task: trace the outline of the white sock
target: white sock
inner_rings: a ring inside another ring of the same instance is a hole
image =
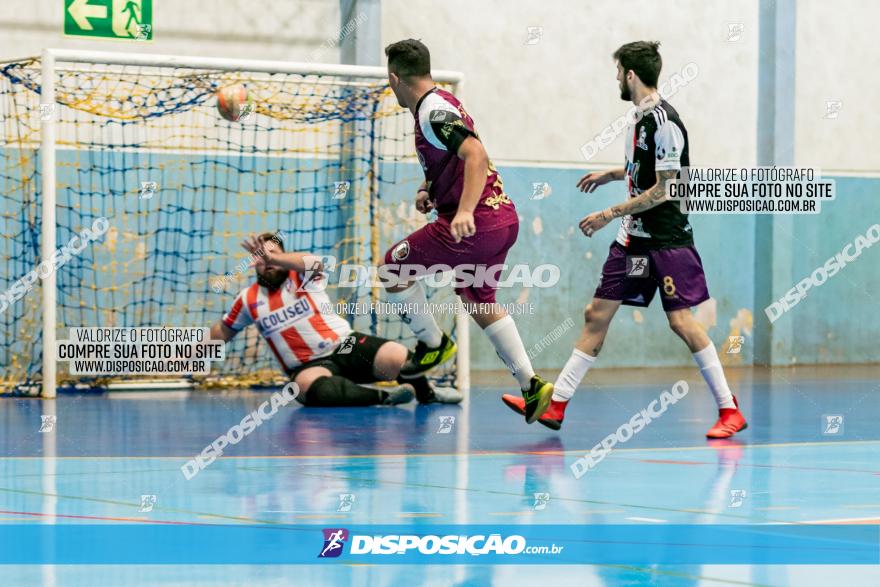
[[[523,391],[529,389],[531,379],[535,374],[528,356],[520,337],[513,318],[508,315],[486,327],[484,331],[500,357],[512,372]]]
[[[567,401],[571,399],[579,385],[596,360],[596,357],[587,354],[575,348],[567,362],[558,376],[554,385],[554,391],[552,397],[553,401]]]
[[[422,284],[418,282],[401,292],[387,292],[388,298],[392,303],[408,304],[412,311],[399,314],[401,318],[410,328],[418,340],[424,343],[431,348],[436,348],[441,344],[443,333],[437,324],[432,314],[426,311],[427,305],[426,296]]]
[[[719,408],[735,408],[732,392],[729,387],[721,364],[714,345],[711,342],[706,348],[693,354],[694,359],[700,368],[703,377],[715,398]]]

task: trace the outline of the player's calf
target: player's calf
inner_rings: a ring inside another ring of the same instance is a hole
[[[297,398],[305,405],[311,407],[343,407],[381,405],[394,405],[411,401],[414,394],[411,386],[405,385],[386,388],[374,388],[356,384],[344,377],[338,376],[321,376],[313,381],[307,390]]]
[[[393,341],[387,341],[379,347],[373,360],[374,366],[374,375],[378,381],[388,381],[393,380],[398,377],[401,369],[408,359],[409,352],[407,348],[401,344]]]

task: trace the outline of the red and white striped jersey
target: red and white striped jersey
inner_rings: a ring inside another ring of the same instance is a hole
[[[352,329],[348,322],[334,312],[328,296],[322,288],[308,285],[300,291],[304,276],[291,270],[289,276],[281,287],[273,291],[256,283],[241,291],[236,298],[229,312],[224,315],[223,324],[237,332],[254,323],[283,368],[288,372],[308,361],[330,355]]]

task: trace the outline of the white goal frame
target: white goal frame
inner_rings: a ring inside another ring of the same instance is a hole
[[[41,108],[46,107],[54,110],[56,103],[55,84],[56,62],[163,67],[182,67],[220,71],[242,71],[273,74],[326,75],[384,80],[388,76],[384,67],[260,60],[235,59],[59,49],[48,48],[41,52],[41,67],[42,89],[40,99]],[[54,116],[47,120],[41,120],[40,165],[42,189],[41,259],[49,259],[56,249],[56,131]],[[54,271],[42,281],[42,340],[43,344],[41,397],[55,399],[57,392],[56,334],[57,320],[57,279]],[[456,361],[456,386],[463,392],[469,391],[470,373],[469,316],[460,310],[455,317],[458,349]],[[463,76],[459,71],[432,71],[435,81],[451,85],[457,93],[461,92]],[[139,389],[150,388],[146,382]]]

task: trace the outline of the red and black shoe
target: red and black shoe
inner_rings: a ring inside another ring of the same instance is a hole
[[[719,418],[713,426],[706,434],[706,438],[727,438],[731,437],[738,432],[746,429],[748,425],[744,417],[738,408],[738,403],[734,395],[733,400],[736,408],[723,408],[719,409]]]
[[[568,402],[566,401],[557,401],[551,399],[550,405],[547,410],[537,421],[552,430],[560,430],[564,417],[564,412]],[[525,400],[521,397],[508,394],[504,394],[501,399],[506,405],[516,412],[521,415],[525,415]]]
[[[564,417],[564,412],[569,401],[557,401],[551,399],[550,406],[544,414],[539,418],[538,422],[549,428],[555,430],[560,430]]]

